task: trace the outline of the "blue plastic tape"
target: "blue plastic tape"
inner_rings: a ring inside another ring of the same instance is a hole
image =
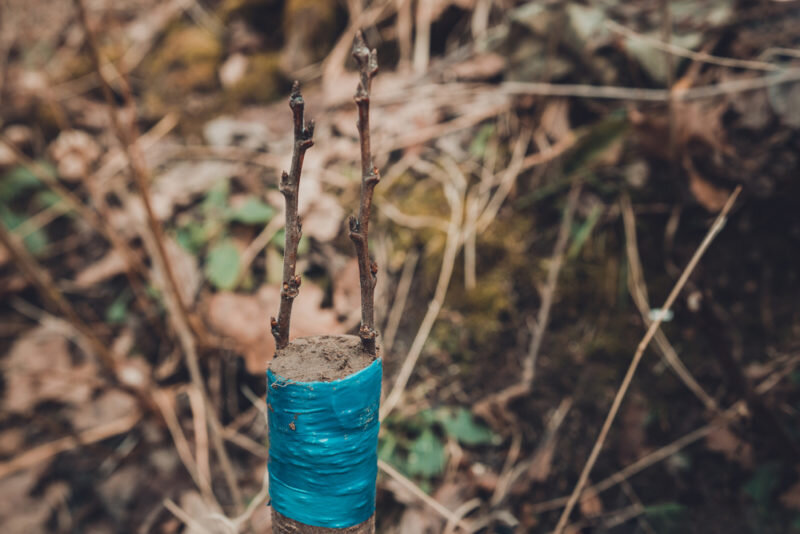
[[[382,372],[382,361],[378,359],[364,369],[343,379],[330,382],[295,382],[275,375],[271,370],[267,371],[269,423],[269,468],[271,505],[283,515],[306,525],[334,528],[344,528],[356,525],[371,517],[375,508],[375,487],[377,472],[377,440],[379,428],[379,408]]]

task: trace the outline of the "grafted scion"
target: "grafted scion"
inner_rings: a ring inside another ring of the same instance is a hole
[[[282,173],[279,188],[285,199],[285,236],[283,278],[281,289],[281,300],[278,318],[270,318],[271,330],[276,342],[276,349],[285,348],[289,341],[289,335],[291,312],[294,298],[298,295],[302,277],[296,274],[297,251],[302,232],[302,226],[298,211],[298,197],[300,176],[305,153],[313,144],[314,121],[304,122],[304,101],[299,88],[299,83],[295,80],[289,99],[289,105],[293,114],[294,134],[294,146],[290,171]]]
[[[358,128],[360,140],[362,177],[359,211],[357,216],[351,216],[349,220],[350,237],[354,244],[358,261],[361,292],[361,325],[359,331],[363,348],[373,355],[377,353],[376,342],[377,333],[374,326],[374,289],[376,284],[377,266],[369,257],[368,233],[374,188],[380,180],[380,175],[372,160],[370,142],[369,109],[371,82],[378,70],[377,52],[374,48],[370,50],[366,44],[363,34],[360,30],[355,37],[352,54],[359,67],[360,79],[354,98],[358,111]]]

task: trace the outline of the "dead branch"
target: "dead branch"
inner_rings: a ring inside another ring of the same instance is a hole
[[[595,444],[564,509],[555,529],[556,534],[561,534],[566,526],[570,515],[587,482],[590,473],[604,444],[609,431],[644,353],[646,349],[672,305],[699,261],[713,240],[722,229],[729,213],[742,189],[739,185],[729,197],[721,211],[692,257],[661,308],[657,317],[650,325],[647,331],[638,345],[622,383],[613,401]]]
[[[313,145],[314,122],[304,122],[304,101],[299,88],[299,82],[295,81],[289,99],[289,104],[293,114],[294,132],[294,144],[290,173],[282,172],[280,190],[285,199],[285,236],[283,278],[278,318],[271,318],[271,330],[276,342],[276,348],[281,349],[287,346],[289,339],[291,312],[294,299],[298,294],[301,278],[296,274],[297,252],[300,239],[302,235],[302,228],[298,210],[299,185],[305,151]]]
[[[91,28],[83,0],[74,0],[85,35],[94,69],[100,81],[114,133],[123,147],[135,182],[142,198],[149,233],[143,233],[144,240],[151,243],[153,261],[165,280],[164,294],[170,318],[184,353],[192,382],[202,393],[205,402],[208,406],[208,421],[212,431],[212,441],[237,510],[242,511],[242,498],[230,459],[224,446],[220,424],[207,396],[195,343],[195,337],[198,333],[193,328],[185,305],[180,295],[176,278],[165,249],[163,230],[152,209],[150,189],[150,177],[138,139],[139,135],[135,118],[136,106],[131,88],[124,74],[120,78],[120,87],[125,106],[130,114],[129,123],[124,128],[119,116],[111,85],[104,75],[102,58],[96,36]]]
[[[377,333],[374,327],[374,288],[376,283],[377,265],[369,258],[368,229],[374,188],[380,180],[379,170],[373,165],[370,144],[369,111],[370,88],[372,79],[378,70],[377,53],[375,49],[370,50],[365,43],[363,32],[359,31],[355,37],[352,54],[359,66],[360,80],[354,99],[358,109],[358,126],[361,150],[362,180],[358,218],[351,216],[349,220],[350,237],[355,246],[358,261],[361,292],[362,317],[359,332],[364,349],[376,356],[376,339]]]

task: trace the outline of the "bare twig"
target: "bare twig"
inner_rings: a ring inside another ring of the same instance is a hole
[[[293,114],[294,132],[294,144],[290,173],[282,172],[280,190],[284,196],[286,205],[285,214],[285,238],[282,292],[278,318],[271,318],[271,329],[276,341],[276,349],[283,349],[288,345],[290,329],[291,312],[294,299],[298,294],[301,278],[296,273],[297,251],[302,232],[301,222],[298,213],[299,184],[305,153],[313,144],[314,121],[304,122],[304,101],[299,89],[299,82],[295,81],[288,101]]]
[[[634,301],[646,325],[651,324],[650,313],[650,307],[636,238],[635,217],[629,196],[623,193],[621,204],[621,210],[624,224],[626,240],[626,248],[629,266],[628,275],[628,286]],[[664,359],[684,383],[703,403],[708,410],[717,412],[718,406],[714,400],[694,378],[680,359],[677,353],[662,330],[658,329],[654,337],[656,346]]]
[[[713,240],[723,227],[728,214],[743,188],[739,185],[730,196],[719,214],[668,296],[657,317],[651,324],[637,348],[627,372],[617,393],[598,437],[587,461],[580,475],[579,479],[559,520],[555,530],[557,534],[561,533],[565,527],[572,511],[588,479],[590,473],[604,444],[609,431],[646,348],[658,329],[665,315],[671,307],[683,287],[699,261]]]
[[[385,351],[391,351],[400,321],[404,312],[407,299],[419,257],[419,253],[415,250],[412,250],[407,253],[391,310],[386,323],[383,340],[383,346]]]
[[[464,201],[464,190],[455,183],[444,183],[444,190],[451,212],[439,276],[432,300],[428,303],[428,308],[392,388],[380,408],[380,420],[385,419],[398,403],[408,382],[426,341],[443,305],[452,274],[456,258],[461,242],[461,233],[460,229],[463,223]]]
[[[207,414],[212,433],[212,441],[237,510],[241,510],[241,495],[231,463],[222,439],[221,426],[207,396],[196,348],[193,329],[172,268],[165,250],[163,230],[152,209],[150,189],[150,176],[139,144],[135,116],[136,107],[131,88],[123,74],[120,79],[120,86],[125,104],[132,115],[127,130],[123,126],[116,112],[116,106],[111,85],[105,77],[102,68],[103,63],[96,36],[91,29],[83,0],[74,0],[85,35],[94,67],[99,79],[108,108],[109,117],[115,133],[125,150],[134,180],[138,187],[145,210],[149,234],[143,234],[146,245],[150,241],[151,254],[156,267],[160,270],[165,282],[164,292],[170,319],[177,334],[184,353],[192,382],[201,392],[208,407]]]
[[[379,469],[395,480],[404,488],[417,498],[429,506],[445,519],[464,529],[467,532],[472,532],[471,528],[460,516],[453,512],[424,492],[412,481],[404,476],[391,465],[379,459],[378,464]]]
[[[608,28],[628,38],[640,41],[654,48],[668,53],[677,56],[691,59],[695,61],[723,66],[733,68],[751,69],[762,71],[777,71],[782,68],[777,65],[761,61],[730,58],[711,55],[703,52],[696,52],[689,49],[636,32],[612,20],[608,20],[604,23]]]
[[[36,466],[60,453],[74,448],[91,444],[113,436],[125,433],[132,429],[141,419],[141,412],[135,411],[120,418],[101,424],[78,433],[74,436],[66,436],[30,449],[11,459],[0,463],[0,480],[18,471]]]
[[[46,302],[66,319],[76,331],[85,337],[92,349],[98,356],[106,371],[114,381],[120,382],[118,370],[118,362],[109,348],[79,316],[73,307],[64,297],[57,287],[49,274],[35,259],[20,240],[7,229],[4,224],[0,223],[0,242],[14,260],[15,264],[26,278],[34,285]]]
[[[359,31],[356,35],[352,54],[359,66],[360,80],[354,99],[358,109],[358,126],[361,150],[362,179],[359,212],[357,217],[351,216],[349,220],[350,237],[355,246],[358,261],[361,292],[361,325],[359,331],[363,348],[371,354],[376,356],[376,340],[377,334],[374,323],[374,290],[376,282],[377,266],[369,257],[368,231],[371,212],[373,191],[380,179],[380,175],[372,160],[370,142],[369,107],[371,82],[378,70],[377,50],[368,48],[364,39],[363,32]]]

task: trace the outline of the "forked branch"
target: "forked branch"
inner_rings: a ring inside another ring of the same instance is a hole
[[[304,122],[304,101],[299,88],[299,83],[295,80],[289,100],[289,104],[293,114],[294,130],[294,145],[290,173],[283,172],[279,188],[285,199],[285,236],[283,278],[278,318],[271,318],[271,328],[278,350],[286,347],[289,341],[290,319],[294,298],[298,295],[301,279],[296,273],[297,251],[302,232],[301,222],[298,213],[298,197],[300,177],[305,153],[313,144],[314,121]]]
[[[358,261],[361,292],[361,324],[359,332],[364,349],[372,355],[376,355],[376,339],[377,333],[374,327],[374,290],[376,282],[377,264],[371,261],[369,254],[368,235],[369,222],[374,188],[380,180],[379,170],[373,165],[370,144],[369,109],[371,80],[378,71],[377,54],[375,49],[370,50],[365,43],[363,33],[359,31],[355,38],[352,54],[358,65],[360,73],[360,81],[354,97],[358,110],[358,124],[361,152],[362,177],[359,212],[357,217],[351,216],[349,220],[350,237],[355,246]]]

